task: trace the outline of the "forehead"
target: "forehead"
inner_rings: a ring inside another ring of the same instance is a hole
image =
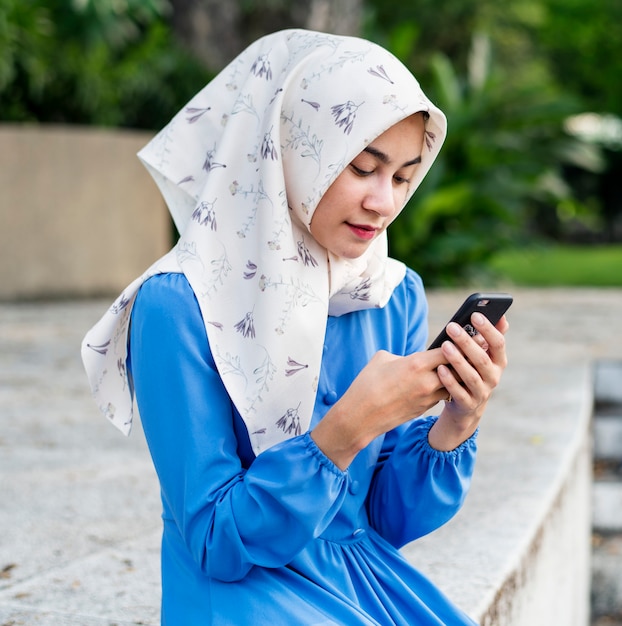
[[[415,114],[404,119],[394,125],[380,135],[369,144],[367,152],[379,157],[383,161],[388,161],[399,160],[400,163],[406,162],[421,156],[425,127],[423,116],[420,114]],[[382,155],[373,154],[379,151]]]

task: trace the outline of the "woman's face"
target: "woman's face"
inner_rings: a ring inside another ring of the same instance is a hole
[[[333,182],[320,201],[313,215],[310,227],[311,235],[324,247],[337,256],[353,259],[362,256],[373,240],[386,230],[403,206],[414,174],[420,162],[424,135],[424,120],[422,114],[415,114],[394,125],[367,146]]]

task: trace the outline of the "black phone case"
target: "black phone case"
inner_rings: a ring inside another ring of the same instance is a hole
[[[478,333],[470,324],[471,316],[474,312],[480,312],[490,320],[493,325],[497,323],[513,302],[513,298],[510,294],[504,293],[474,293],[469,296],[450,320],[457,323],[461,326],[472,336]],[[445,329],[444,328],[441,332],[431,344],[428,349],[439,348],[443,342],[449,339]]]

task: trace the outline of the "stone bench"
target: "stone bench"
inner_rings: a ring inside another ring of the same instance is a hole
[[[500,388],[495,394],[481,428],[479,457],[472,489],[463,510],[446,527],[407,548],[407,556],[448,592],[453,599],[485,626],[584,626],[589,623],[591,531],[592,438],[591,427],[594,388],[593,369],[595,361],[622,358],[622,340],[616,330],[622,311],[622,290],[514,290],[515,302],[509,314],[511,326],[507,344],[511,361]],[[431,326],[438,327],[457,305],[455,292],[431,294]]]

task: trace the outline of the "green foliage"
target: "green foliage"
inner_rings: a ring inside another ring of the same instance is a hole
[[[542,245],[504,251],[492,257],[491,266],[503,283],[509,282],[518,286],[543,287],[559,286],[574,287],[581,286],[622,287],[622,246],[583,246]]]
[[[605,0],[596,7],[590,0],[511,0],[501,3],[491,0],[421,0],[414,4],[391,0],[370,0],[367,34],[388,47],[412,69],[428,93],[448,116],[449,136],[438,161],[390,234],[391,252],[419,270],[430,284],[456,284],[481,275],[492,255],[510,245],[546,236],[565,237],[578,231],[594,237],[605,229],[608,219],[604,195],[578,193],[577,180],[590,180],[590,189],[601,189],[594,181],[612,173],[601,147],[565,132],[564,123],[569,116],[584,111],[586,99],[596,81],[607,96],[600,99],[613,111],[622,109],[622,96],[618,77],[622,40],[612,32],[621,19],[619,0]],[[602,58],[603,75],[595,79],[593,57]],[[608,22],[610,31],[605,46],[601,41]],[[585,72],[574,73],[574,67],[584,66]]]
[[[46,59],[50,46],[48,45],[50,32],[53,28],[47,12],[43,7],[35,6],[29,0],[5,0],[0,7],[0,92],[3,96],[12,90],[11,99],[2,97],[0,110],[3,118],[20,115],[25,95],[24,76],[28,76],[28,92],[39,95],[46,85]]]
[[[442,52],[459,66],[464,66],[469,53],[471,36],[477,27],[476,0],[418,0],[414,2],[405,2],[401,0],[366,0],[366,5],[365,35],[388,48],[406,64],[424,84],[427,83],[430,55],[435,52]]]
[[[432,76],[431,88],[436,102],[448,117],[448,138],[434,167],[399,219],[400,227],[390,231],[391,252],[421,272],[429,283],[445,285],[463,282],[481,271],[493,254],[529,234],[531,217],[535,208],[543,204],[554,207],[569,200],[571,194],[561,175],[561,164],[569,159],[584,166],[599,162],[587,146],[563,133],[563,120],[578,108],[574,101],[529,85],[509,85],[491,65],[487,38],[475,38],[466,79],[461,79],[445,55],[433,55],[430,65]]]
[[[392,253],[420,271],[429,284],[456,284],[478,275],[495,253],[520,242],[548,236],[560,239],[578,231],[597,239],[605,233],[622,232],[622,206],[618,182],[622,173],[622,149],[602,142],[590,142],[564,131],[568,116],[588,110],[622,115],[622,82],[619,78],[619,60],[622,56],[622,3],[618,0],[460,0],[365,0],[365,35],[390,49],[412,69],[430,96],[448,115],[449,135],[438,161],[390,233]],[[160,129],[211,76],[175,37],[171,23],[173,0],[0,0],[0,121],[49,122]],[[250,32],[258,26],[255,17],[270,8],[295,8],[295,0],[272,0],[266,4],[251,0],[233,0],[245,18],[239,24]]]
[[[161,127],[209,78],[206,71],[177,45],[165,20],[166,4],[152,0],[4,0],[0,13],[0,117],[5,121],[30,121],[118,126],[154,129]]]
[[[571,90],[581,96],[589,111],[615,113],[622,116],[622,81],[620,77],[620,60],[622,56],[622,2],[618,0],[600,0],[593,2],[586,0],[542,0],[546,12],[546,18],[537,29],[532,32],[536,53],[547,56],[552,73]]]

